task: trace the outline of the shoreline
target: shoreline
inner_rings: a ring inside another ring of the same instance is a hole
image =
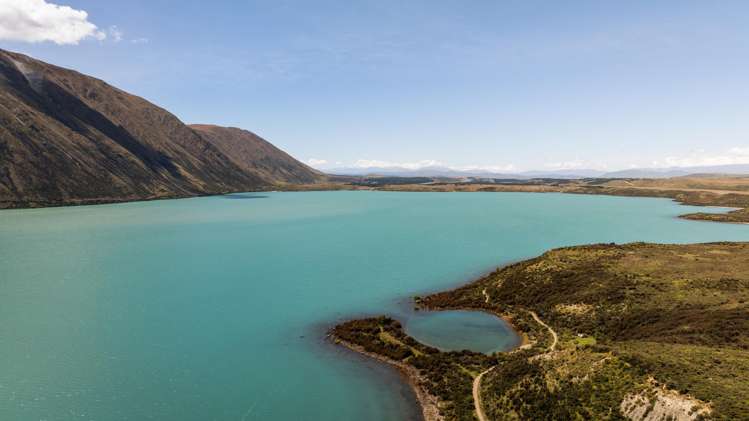
[[[445,417],[441,415],[439,408],[440,399],[433,395],[421,384],[424,380],[416,368],[402,362],[396,361],[385,356],[372,352],[366,351],[362,346],[354,344],[338,337],[330,330],[326,336],[330,342],[363,356],[370,358],[395,368],[399,371],[413,391],[424,421],[445,421]],[[519,341],[509,349],[497,352],[506,353],[512,353],[533,347],[538,341],[531,341],[528,332],[520,330],[514,322],[512,315],[498,313],[486,308],[465,306],[459,307],[431,307],[422,305],[411,296],[410,300],[415,304],[414,311],[464,311],[481,312],[498,318],[505,322],[517,337]],[[509,262],[468,281],[458,283],[453,287],[443,291],[449,291],[455,288],[462,288],[482,281],[503,268],[514,264],[521,260]],[[441,291],[435,291],[427,294],[431,295]],[[488,371],[495,367],[491,367]]]
[[[191,195],[183,195],[179,194],[158,196],[140,197],[102,198],[83,199],[64,201],[28,201],[24,202],[12,201],[0,201],[0,211],[9,210],[42,209],[68,207],[82,207],[87,206],[110,205],[167,200],[177,200],[208,197],[221,196],[243,193],[266,193],[275,191],[270,187],[253,190],[231,191],[212,193],[203,193]]]
[[[412,388],[416,397],[416,402],[420,408],[424,421],[444,421],[444,417],[439,412],[439,398],[431,394],[420,384],[424,380],[416,368],[373,352],[366,351],[363,347],[347,341],[336,336],[331,329],[326,336],[334,345],[338,345],[358,354],[389,365],[397,369],[406,380],[407,384]],[[519,338],[519,342],[509,349],[497,352],[509,354],[533,348],[538,342],[538,338],[531,339],[530,332],[519,329],[514,322],[515,316],[505,313],[498,313],[488,308],[482,307],[461,306],[451,307],[425,305],[421,303],[421,296],[410,297],[410,301],[414,304],[413,311],[464,311],[481,312],[498,318],[504,321]],[[469,281],[458,282],[446,289],[427,292],[427,296],[468,287],[481,282],[503,269],[528,259],[517,259],[498,266],[492,270],[484,271],[479,277],[472,277]],[[497,367],[494,366],[481,373],[478,378]],[[530,316],[538,323],[534,313],[530,311]],[[553,344],[556,345],[556,337]]]
[[[705,202],[703,198],[698,199],[687,197],[691,194],[705,194],[714,195],[713,199],[727,195],[740,195],[749,197],[749,193],[701,189],[657,188],[648,188],[636,187],[632,188],[614,187],[608,190],[592,189],[593,185],[566,189],[559,186],[543,185],[534,186],[523,185],[478,185],[476,189],[467,189],[472,185],[452,185],[452,189],[415,189],[410,185],[361,186],[339,183],[322,183],[318,184],[260,186],[249,190],[231,190],[208,193],[184,194],[170,194],[141,197],[106,197],[102,198],[55,200],[50,201],[38,200],[19,201],[13,200],[0,200],[0,211],[7,210],[36,209],[76,206],[86,206],[184,199],[203,197],[221,196],[238,193],[284,192],[337,191],[372,191],[425,193],[429,192],[436,193],[462,192],[471,193],[549,193],[572,194],[591,196],[634,197],[669,199],[682,205],[689,206],[730,208],[727,212],[711,213],[696,212],[679,215],[676,218],[695,221],[749,224],[743,217],[738,220],[731,220],[731,214],[739,214],[749,208],[741,206],[745,203],[734,203],[726,204]]]
[[[353,352],[376,360],[388,364],[398,370],[415,393],[416,400],[421,409],[421,413],[423,421],[444,421],[444,417],[440,414],[439,407],[439,400],[436,396],[432,395],[420,384],[424,382],[423,378],[419,373],[417,369],[406,364],[366,350],[362,347],[344,340],[330,332],[327,336],[334,344],[342,346]]]
[[[330,330],[326,336],[332,344],[344,347],[348,350],[386,364],[397,369],[404,378],[413,391],[424,421],[446,421],[440,410],[440,399],[432,394],[421,384],[425,381],[418,369],[407,364],[370,351],[365,350],[362,346],[354,344],[338,337]],[[481,312],[503,320],[517,336],[520,341],[509,349],[497,352],[510,354],[533,347],[538,342],[530,340],[528,333],[517,328],[511,315],[497,313],[485,308],[471,307],[444,308],[434,307],[430,308],[422,307],[425,311],[466,311]],[[470,285],[484,278],[480,278],[468,282],[462,286]],[[484,372],[490,371],[496,367],[492,367]]]
[[[530,340],[526,332],[520,330],[513,322],[513,317],[508,314],[500,314],[485,308],[463,306],[459,307],[433,307],[424,306],[419,307],[420,311],[434,312],[441,311],[460,311],[481,312],[500,319],[506,323],[517,336],[520,340],[519,343],[504,351],[498,351],[496,352],[509,353],[514,352],[518,350],[527,348],[534,343]],[[459,287],[464,287],[470,285],[483,279],[482,277],[481,279],[470,281],[468,283],[460,285]]]
[[[526,257],[528,258],[513,259],[503,264],[498,265],[494,269],[483,272],[480,276],[471,278],[470,280],[458,282],[443,289],[427,291],[425,295],[410,298],[414,305],[414,311],[446,311],[457,310],[478,312],[482,312],[498,318],[504,321],[518,337],[520,341],[517,345],[505,351],[498,352],[509,353],[530,348],[534,346],[537,341],[532,341],[527,332],[518,328],[514,321],[515,317],[511,314],[505,313],[498,313],[489,308],[481,307],[460,306],[452,307],[431,306],[421,303],[422,298],[463,288],[479,283],[489,278],[494,274],[506,268],[534,257]]]

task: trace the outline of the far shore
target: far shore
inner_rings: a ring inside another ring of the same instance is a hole
[[[556,193],[637,197],[668,198],[685,205],[731,208],[728,212],[716,213],[697,212],[678,216],[682,219],[741,224],[749,223],[749,177],[679,177],[668,179],[591,179],[569,180],[562,179],[516,180],[499,183],[461,182],[454,180],[417,184],[399,183],[390,178],[373,177],[344,177],[345,181],[331,181],[312,184],[282,184],[262,186],[252,189],[189,194],[167,194],[155,196],[135,196],[88,198],[71,198],[52,200],[33,199],[19,200],[0,199],[0,209],[15,209],[94,205],[213,196],[241,193],[324,191],[388,191],[411,192],[493,192]]]

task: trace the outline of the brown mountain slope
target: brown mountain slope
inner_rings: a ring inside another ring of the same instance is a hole
[[[267,171],[260,173],[238,165],[218,147],[165,110],[96,79],[18,54],[0,50],[0,208],[125,201],[167,197],[179,197],[261,189],[288,179],[275,180]],[[278,150],[285,167],[293,167],[293,159]],[[307,172],[307,167],[297,162],[298,167]],[[273,161],[264,155],[263,162]]]
[[[232,127],[222,127],[213,125],[195,124],[189,126],[229,157],[233,163],[246,171],[260,175],[264,178],[289,183],[313,183],[321,180],[325,175],[303,164],[257,135],[249,131]]]

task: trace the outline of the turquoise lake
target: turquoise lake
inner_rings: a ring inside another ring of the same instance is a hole
[[[684,206],[665,199],[522,193],[417,193],[345,192],[263,193],[96,206],[0,211],[0,420],[386,420],[418,418],[412,394],[395,371],[329,344],[324,332],[337,321],[364,315],[388,314],[407,322],[412,316],[410,297],[462,284],[505,263],[531,257],[553,247],[596,242],[653,241],[675,243],[749,239],[749,226],[679,220],[676,215],[706,209]]]

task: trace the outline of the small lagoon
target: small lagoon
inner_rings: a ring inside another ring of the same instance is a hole
[[[506,321],[488,313],[477,311],[461,311],[421,311],[417,312],[405,322],[404,327],[408,334],[423,343],[444,351],[455,351],[468,350],[490,354],[495,352],[511,350],[520,344],[521,338]]]

